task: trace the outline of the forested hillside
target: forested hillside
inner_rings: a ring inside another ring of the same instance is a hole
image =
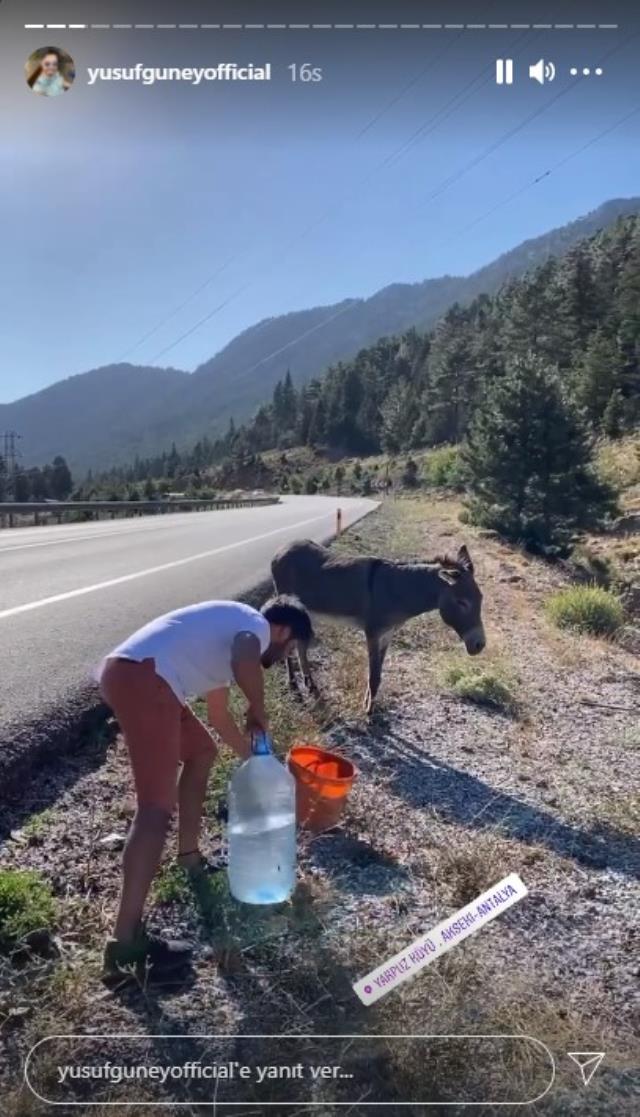
[[[289,373],[277,385],[270,403],[260,408],[251,423],[237,428],[232,422],[225,436],[217,440],[201,439],[189,454],[172,454],[171,474],[187,474],[228,458],[299,445],[323,446],[337,453],[362,455],[415,449],[464,440],[475,410],[493,381],[504,375],[516,358],[533,353],[556,378],[568,403],[580,409],[592,429],[615,437],[640,419],[640,217],[622,218],[614,227],[572,248],[564,258],[549,260],[522,279],[509,281],[494,298],[483,294],[465,308],[455,304],[432,331],[422,334],[412,329],[400,337],[382,338],[351,361],[339,363],[298,392]],[[166,475],[168,456],[137,463],[123,475],[132,480]]]
[[[399,337],[383,338],[348,362],[338,362],[324,376],[297,391],[288,372],[249,424],[236,428],[232,421],[224,438],[200,440],[188,454],[180,454],[175,447],[157,459],[137,460],[130,469],[112,471],[101,484],[145,483],[146,495],[152,495],[154,482],[165,477],[196,490],[204,484],[291,487],[287,449],[308,446],[335,460],[342,456],[404,453],[445,444],[463,447],[456,459],[474,519],[536,546],[567,545],[575,528],[587,528],[615,510],[614,493],[596,477],[591,457],[594,436],[618,437],[638,424],[640,417],[640,217],[633,216],[572,248],[562,259],[550,259],[523,278],[508,282],[495,297],[481,295],[466,308],[455,304],[432,331],[422,334],[413,329]],[[281,470],[265,468],[262,453],[281,450]]]
[[[437,372],[437,362],[474,362],[477,334],[483,330],[483,316],[489,315],[488,331],[508,315],[509,307],[481,299],[469,310],[452,309],[434,340],[434,354],[426,370],[430,343],[409,332],[399,353],[397,343],[376,342],[382,335],[398,337],[411,328],[430,330],[454,302],[465,308],[482,294],[494,295],[501,285],[553,257],[560,258],[579,241],[611,226],[619,216],[638,213],[640,199],[612,199],[584,217],[521,244],[471,275],[433,278],[417,284],[392,284],[367,299],[351,299],[335,305],[311,308],[264,320],[242,333],[192,373],[127,364],[109,365],[65,380],[13,403],[0,404],[0,426],[20,432],[24,465],[39,466],[57,455],[64,455],[76,475],[90,467],[103,469],[161,452],[175,441],[180,450],[191,447],[200,436],[220,438],[231,418],[245,422],[268,397],[289,366],[294,387],[303,393],[293,420],[288,399],[284,400],[285,429],[277,416],[278,437],[312,438],[367,451],[391,436],[395,414],[404,431],[409,395],[404,392],[404,383],[411,381],[419,415],[412,414],[412,426],[423,414],[425,375],[444,384],[448,375],[445,365]],[[441,431],[435,416],[428,429],[416,428],[417,441],[452,436],[450,421],[443,415]],[[339,393],[344,390],[359,412],[356,423],[341,425]],[[260,413],[255,434],[262,446],[277,440],[267,413]],[[317,385],[305,391],[306,384],[335,365],[316,415]],[[376,395],[364,403],[357,394],[372,384]],[[387,401],[390,385],[398,381],[397,393]],[[363,346],[370,346],[358,360],[352,360]],[[550,337],[551,360],[555,360],[554,338]],[[481,347],[484,353],[491,345],[488,337]],[[546,288],[544,268],[538,283]],[[455,335],[457,350],[447,339]],[[385,403],[384,418],[378,413]]]

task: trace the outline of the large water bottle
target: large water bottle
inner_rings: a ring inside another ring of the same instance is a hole
[[[265,734],[258,734],[252,740],[252,756],[235,771],[229,786],[228,839],[228,874],[231,893],[238,900],[252,904],[275,904],[287,900],[294,890],[296,870],[296,831],[295,780],[285,766],[273,755],[271,739]]]

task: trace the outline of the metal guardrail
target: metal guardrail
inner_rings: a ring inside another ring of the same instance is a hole
[[[222,500],[216,499],[191,499],[169,500],[58,502],[0,502],[0,527],[15,527],[17,517],[33,514],[36,525],[53,517],[59,524],[71,513],[85,514],[88,520],[99,520],[101,514],[108,514],[113,520],[117,514],[162,514],[179,511],[208,511],[272,505],[278,504],[281,498],[265,496]]]

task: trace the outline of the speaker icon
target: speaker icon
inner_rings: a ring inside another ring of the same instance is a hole
[[[542,58],[536,63],[529,66],[529,75],[531,79],[538,81],[542,86],[545,82],[554,80],[556,75],[556,70],[555,65],[551,62],[547,62]]]

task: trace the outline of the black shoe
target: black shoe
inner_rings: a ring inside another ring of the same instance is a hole
[[[179,940],[169,940],[141,931],[132,942],[122,942],[112,938],[107,941],[104,952],[102,980],[108,984],[118,984],[132,979],[140,982],[161,981],[190,966],[193,951],[187,942]]]

